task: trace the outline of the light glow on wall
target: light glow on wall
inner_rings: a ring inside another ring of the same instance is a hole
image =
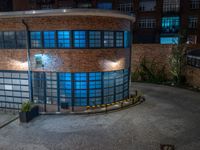
[[[120,59],[115,61],[107,60],[105,60],[100,62],[100,65],[104,71],[113,70],[118,70],[125,67],[125,59],[123,58]]]
[[[16,69],[24,70],[28,70],[28,62],[27,61],[23,62],[15,60],[11,60],[12,63],[15,69],[18,68]]]

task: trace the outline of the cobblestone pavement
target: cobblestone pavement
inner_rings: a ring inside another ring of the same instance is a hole
[[[20,124],[18,120],[1,129],[0,132],[0,150],[160,150],[160,144],[174,144],[177,150],[200,150],[200,93],[190,91],[171,87],[155,85],[151,84],[133,83],[132,90],[137,89],[145,93],[146,101],[140,105],[124,110],[107,114],[93,115],[88,116],[86,115],[76,116],[78,115],[62,116],[51,115],[47,116],[41,116],[35,119],[31,123],[25,124]]]

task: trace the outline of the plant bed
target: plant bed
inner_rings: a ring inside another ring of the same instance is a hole
[[[28,123],[30,121],[34,118],[38,116],[39,114],[39,106],[36,105],[32,106],[32,105],[28,100],[26,103],[25,101],[22,105],[21,111],[19,113],[20,122],[24,123]]]

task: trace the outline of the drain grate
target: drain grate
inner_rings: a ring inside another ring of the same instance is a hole
[[[160,150],[175,150],[175,146],[173,145],[164,144],[160,144]]]

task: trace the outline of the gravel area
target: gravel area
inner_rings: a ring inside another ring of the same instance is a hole
[[[40,116],[27,124],[21,124],[18,119],[0,130],[0,150],[160,150],[160,144],[170,144],[175,145],[176,150],[200,150],[200,93],[171,87],[151,84],[137,83],[132,83],[131,89],[133,92],[136,88],[145,93],[146,101],[139,105],[120,111],[106,114],[94,115],[69,115],[65,116],[59,115],[46,115]]]

